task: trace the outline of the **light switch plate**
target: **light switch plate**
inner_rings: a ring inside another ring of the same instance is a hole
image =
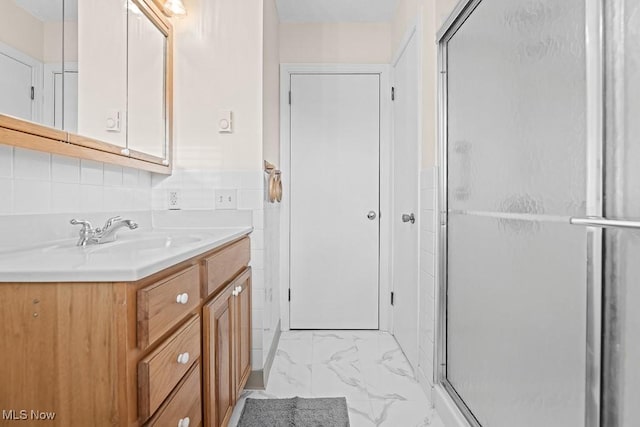
[[[222,209],[220,210],[229,209],[237,209],[237,189],[226,189],[224,190],[215,190],[215,209]]]
[[[108,110],[106,114],[105,125],[106,131],[111,132],[120,132],[121,128],[121,116],[120,111],[116,110]]]
[[[232,133],[233,129],[232,112],[229,110],[220,110],[218,117],[218,133]]]

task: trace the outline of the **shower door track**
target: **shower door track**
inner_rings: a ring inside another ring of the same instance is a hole
[[[436,380],[444,389],[470,425],[474,427],[483,427],[447,378],[447,288],[448,192],[448,149],[447,45],[449,41],[483,0],[460,0],[437,34],[438,52],[438,155],[439,165],[438,188],[439,193],[437,213],[439,226],[437,230],[438,260],[436,265],[437,295],[435,369]],[[585,0],[586,10],[586,27],[587,123],[587,156],[586,215],[590,217],[602,217],[604,212],[604,67],[604,0]],[[585,392],[585,427],[601,427],[602,389],[602,293],[603,239],[602,228],[587,227],[587,277],[586,341],[585,346],[586,359]]]

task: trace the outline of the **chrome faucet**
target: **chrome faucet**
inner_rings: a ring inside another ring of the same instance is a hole
[[[123,220],[119,215],[108,219],[103,227],[94,229],[89,221],[73,219],[69,222],[73,225],[81,225],[82,227],[79,233],[79,239],[76,246],[82,246],[112,242],[116,240],[116,232],[120,229],[126,227],[132,230],[138,228],[138,224],[130,220]]]

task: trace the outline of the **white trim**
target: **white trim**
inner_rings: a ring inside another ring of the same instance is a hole
[[[32,68],[32,85],[35,89],[35,98],[32,102],[32,116],[30,120],[37,123],[42,123],[43,111],[43,63],[40,61],[7,44],[0,42],[0,53],[7,56]]]
[[[317,73],[336,74],[380,74],[380,205],[381,215],[380,219],[379,308],[379,329],[385,331],[390,330],[390,257],[391,229],[390,212],[392,212],[390,179],[391,175],[391,136],[390,66],[386,64],[280,64],[280,163],[282,174],[283,192],[281,222],[281,263],[280,267],[281,285],[281,309],[282,331],[290,330],[288,291],[289,287],[289,258],[290,244],[289,240],[290,208],[289,195],[290,191],[290,122],[289,95],[291,74]]]
[[[55,84],[54,85],[55,74],[62,74],[62,63],[48,63],[44,65],[43,80],[43,110],[42,123],[51,127],[55,127],[55,92],[54,94]],[[64,62],[65,72],[78,72],[78,62]]]
[[[425,378],[419,371],[420,361],[420,302],[422,297],[420,280],[421,274],[421,252],[420,225],[423,203],[421,197],[422,150],[424,141],[423,126],[423,41],[422,14],[422,8],[419,9],[418,15],[405,32],[391,63],[391,69],[393,85],[395,86],[395,77],[394,72],[395,68],[413,38],[416,42],[418,75],[417,87],[418,93],[418,113],[417,134],[418,138],[417,151],[415,159],[417,174],[417,193],[415,197],[418,202],[416,206],[418,219],[418,224],[416,228],[418,247],[418,258],[416,275],[418,288],[417,313],[417,340],[416,347],[418,351],[416,365],[412,367],[417,378]],[[390,243],[390,287],[393,288],[393,255],[392,251],[393,245],[393,230],[392,228]],[[391,116],[391,140],[394,140],[394,115],[392,109]],[[392,183],[394,178],[393,161],[393,150],[390,159],[391,176],[390,183]],[[390,331],[394,331],[393,326],[393,309],[391,309],[389,319]],[[420,381],[420,383],[426,393],[430,385]],[[391,198],[391,209],[393,209],[393,198]],[[428,381],[434,382],[433,378]]]
[[[418,15],[408,27],[399,44],[399,48],[398,49],[393,56],[391,63],[391,67],[395,67],[406,49],[413,35],[417,33],[420,47],[422,47],[422,18],[421,20],[422,12],[422,7]],[[419,53],[420,60],[422,57],[422,48]]]
[[[433,388],[431,397],[434,404],[435,409],[445,425],[449,427],[471,427],[470,425],[458,408],[445,389],[441,385],[437,384]]]

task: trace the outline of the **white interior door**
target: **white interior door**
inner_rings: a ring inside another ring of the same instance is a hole
[[[378,74],[293,74],[290,81],[291,97],[291,111],[290,281],[290,328],[295,329],[378,329],[379,289],[379,161],[380,123],[380,78]]]
[[[418,282],[419,260],[419,222],[403,219],[403,215],[418,217],[419,183],[418,157],[419,137],[418,103],[419,89],[419,62],[416,38],[414,33],[394,68],[394,87],[395,99],[393,105],[394,134],[393,149],[393,216],[392,220],[393,234],[393,289],[394,295],[393,318],[393,331],[396,338],[412,366],[417,368],[418,354],[418,327],[419,291]]]
[[[33,71],[32,67],[7,55],[0,53],[0,112],[22,119],[29,120],[33,119],[32,112],[33,102],[31,98],[31,88],[33,85]]]

